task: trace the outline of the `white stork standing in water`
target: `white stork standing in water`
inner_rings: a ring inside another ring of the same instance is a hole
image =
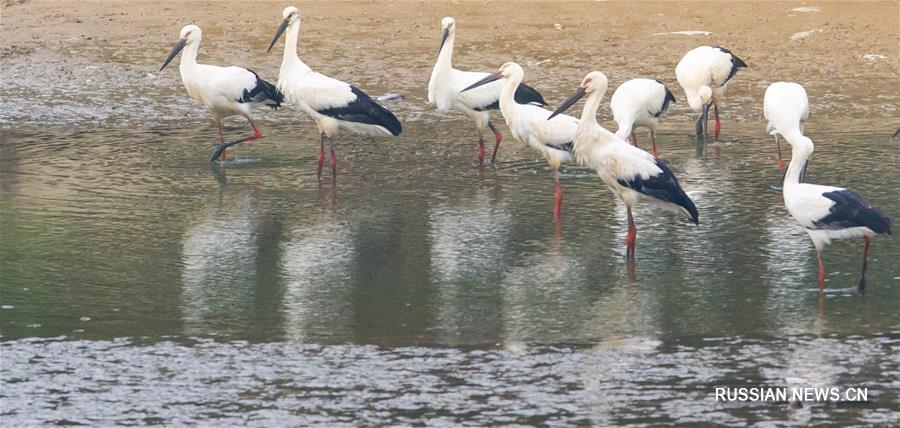
[[[774,136],[777,150],[779,168],[784,168],[784,161],[782,157],[779,139],[779,135],[797,133],[803,135],[803,123],[808,119],[809,105],[807,94],[803,86],[796,83],[784,82],[777,82],[768,86],[765,92],[764,101],[764,117],[768,120],[767,131]]]
[[[513,98],[524,77],[524,69],[513,61],[502,65],[499,70],[486,76],[463,90],[466,92],[501,79],[505,79],[499,101],[499,107],[510,130],[515,139],[541,152],[551,168],[556,185],[556,203],[553,216],[558,219],[563,196],[559,179],[560,175],[559,170],[561,163],[572,161],[572,141],[579,122],[574,117],[563,115],[551,118],[551,112],[541,107],[529,104],[520,104]]]
[[[715,137],[718,138],[721,128],[718,107],[730,80],[741,68],[746,68],[747,64],[727,49],[716,46],[700,46],[688,52],[679,62],[676,67],[676,78],[685,91],[689,106],[696,112],[702,112],[696,123],[696,137],[705,136],[708,140],[708,113],[711,104],[714,108],[716,122],[715,129]]]
[[[652,144],[652,154],[656,158],[657,152],[655,135],[660,116],[667,111],[670,103],[676,102],[674,95],[662,82],[653,79],[637,78],[622,83],[613,94],[610,101],[610,108],[613,112],[614,120],[618,126],[616,135],[625,140],[631,139],[632,143],[637,147],[637,140],[633,130],[638,127],[646,127],[650,129]]]
[[[600,126],[596,118],[597,111],[608,86],[607,76],[595,70],[585,77],[577,90],[554,111],[551,117],[555,116],[573,105],[584,96],[588,96],[573,142],[573,152],[577,161],[596,170],[600,178],[626,206],[628,226],[626,241],[629,256],[633,256],[637,230],[632,217],[632,207],[641,202],[647,202],[662,208],[686,214],[692,223],[698,224],[698,213],[694,204],[682,189],[676,177],[662,161],[656,159],[649,153],[629,144],[623,139]]]
[[[878,208],[872,207],[857,194],[844,188],[803,183],[808,160],[814,149],[813,141],[796,131],[781,134],[792,147],[792,156],[786,172],[783,187],[783,195],[786,208],[800,225],[805,229],[815,246],[819,268],[818,279],[820,292],[824,292],[825,271],[822,253],[824,247],[833,239],[842,239],[863,237],[864,249],[862,271],[858,287],[860,294],[865,290],[865,275],[870,244],[870,239],[876,235],[891,235],[891,219],[885,216]]]
[[[452,65],[452,57],[454,49],[456,29],[455,19],[446,16],[442,21],[442,36],[437,59],[431,75],[428,87],[428,102],[434,104],[439,112],[457,110],[473,118],[479,135],[479,163],[484,159],[484,141],[483,132],[485,128],[489,128],[495,136],[495,145],[491,158],[491,165],[496,164],[496,157],[502,138],[501,134],[490,121],[490,110],[498,109],[502,83],[496,82],[484,85],[475,90],[460,92],[466,87],[482,79],[490,73],[483,72],[471,72],[455,69]],[[514,93],[516,102],[523,104],[547,105],[540,93],[526,84],[521,84]]]
[[[285,47],[277,87],[285,95],[289,102],[298,104],[317,124],[320,136],[320,152],[318,160],[317,180],[321,180],[321,172],[325,156],[324,147],[326,137],[329,142],[331,158],[332,176],[336,177],[336,156],[332,139],[341,128],[360,134],[375,136],[398,136],[402,130],[399,120],[390,112],[357,87],[314,71],[299,59],[297,51],[301,20],[300,10],[290,5],[283,10],[283,19],[268,49],[269,52],[282,34],[286,32]]]
[[[187,92],[194,100],[210,109],[219,131],[220,140],[213,152],[210,162],[225,156],[225,149],[238,143],[259,139],[262,135],[250,116],[251,108],[263,104],[277,110],[283,101],[283,97],[272,84],[262,79],[254,71],[236,66],[223,67],[196,63],[202,35],[201,29],[195,25],[187,25],[181,29],[179,39],[160,68],[160,72],[171,62],[178,53],[183,51],[179,67],[180,73]],[[248,120],[254,132],[252,136],[241,139],[225,144],[222,128],[222,120],[233,115],[242,115]]]

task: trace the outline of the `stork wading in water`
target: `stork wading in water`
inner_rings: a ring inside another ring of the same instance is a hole
[[[272,84],[262,79],[254,71],[236,66],[222,67],[197,63],[197,56],[202,38],[201,29],[195,25],[187,25],[181,29],[179,39],[161,66],[160,72],[173,60],[175,56],[182,52],[179,69],[182,80],[189,95],[198,103],[210,109],[219,131],[219,144],[215,146],[210,162],[225,157],[225,149],[230,146],[262,137],[261,133],[252,120],[250,112],[253,107],[265,105],[275,109],[281,106],[284,98]],[[247,119],[253,131],[253,135],[225,144],[222,126],[223,119],[233,115],[241,115]]]
[[[786,208],[795,219],[807,232],[814,244],[819,268],[818,273],[818,281],[820,292],[825,292],[825,270],[822,252],[825,246],[833,239],[863,238],[864,244],[862,270],[858,286],[859,293],[864,292],[867,261],[871,238],[877,235],[891,235],[891,219],[883,214],[879,209],[871,206],[856,193],[844,188],[804,183],[807,163],[815,148],[812,140],[804,136],[798,130],[781,134],[792,147],[792,156],[787,169],[783,185],[783,195]]]
[[[694,112],[702,112],[696,123],[696,134],[699,139],[702,135],[708,139],[708,115],[710,106],[714,107],[715,121],[715,138],[719,137],[721,126],[719,115],[719,105],[729,82],[741,68],[746,68],[747,64],[727,49],[716,46],[700,46],[686,53],[676,66],[676,78],[684,90],[690,107]]]
[[[455,44],[456,24],[452,17],[445,17],[442,21],[442,35],[437,60],[431,74],[428,87],[428,102],[436,106],[439,113],[454,110],[461,112],[474,119],[476,128],[479,134],[479,162],[483,162],[484,154],[484,142],[483,131],[488,127],[495,136],[495,144],[490,163],[495,164],[498,150],[503,136],[490,121],[491,111],[498,109],[503,82],[493,82],[465,92],[460,92],[466,87],[486,77],[489,73],[464,71],[453,68],[452,59]],[[538,91],[522,83],[516,90],[514,96],[515,101],[522,104],[548,105]]]
[[[629,144],[623,139],[599,125],[596,115],[608,86],[607,76],[595,70],[585,77],[577,90],[554,111],[551,118],[566,110],[587,94],[587,98],[573,142],[573,151],[575,158],[580,164],[593,168],[598,174],[600,178],[626,206],[628,226],[626,241],[628,255],[633,257],[637,231],[631,209],[641,201],[669,210],[684,213],[692,223],[698,224],[698,212],[693,202],[683,190],[674,174],[663,162],[655,158],[649,153]]]
[[[777,82],[768,86],[765,92],[764,101],[764,117],[768,120],[767,131],[774,136],[777,152],[779,168],[784,168],[784,161],[782,157],[779,139],[779,135],[796,134],[803,135],[803,123],[808,119],[809,111],[808,97],[804,87],[796,83],[784,82]]]
[[[610,100],[610,108],[613,112],[614,120],[619,126],[615,134],[624,140],[631,140],[632,144],[638,145],[634,130],[639,127],[648,127],[651,134],[653,157],[657,156],[656,140],[655,135],[660,116],[667,111],[670,104],[676,101],[674,95],[662,82],[653,79],[637,78],[622,83],[613,94]]]
[[[556,185],[554,217],[559,218],[563,196],[560,181],[559,169],[562,162],[572,162],[572,141],[579,122],[573,116],[561,115],[551,118],[551,111],[531,104],[521,104],[515,101],[514,96],[524,77],[524,69],[513,61],[502,65],[499,70],[486,76],[463,90],[466,92],[502,79],[504,80],[499,101],[500,110],[514,138],[518,141],[541,152],[551,168]]]
[[[317,180],[321,181],[321,173],[325,157],[324,147],[326,138],[329,142],[332,177],[336,177],[336,157],[333,139],[341,128],[359,134],[374,136],[398,136],[402,130],[401,123],[394,115],[357,87],[314,71],[299,59],[297,49],[301,23],[300,11],[291,5],[283,10],[283,19],[268,49],[269,52],[282,35],[286,33],[284,52],[277,87],[285,96],[289,102],[297,104],[317,123],[320,139],[320,151],[318,159]]]

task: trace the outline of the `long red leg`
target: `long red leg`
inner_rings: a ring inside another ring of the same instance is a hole
[[[554,220],[558,222],[561,212],[561,208],[563,197],[560,181],[560,175],[559,170],[555,170],[553,173],[555,181],[555,197]]]
[[[633,146],[638,147],[638,144],[636,136],[634,130],[632,130],[631,135],[632,142]]]
[[[657,156],[657,152],[655,136],[655,131],[651,130],[652,148],[652,154],[654,157],[655,159]]]
[[[864,253],[861,276],[858,287],[858,291],[861,293],[864,292],[866,283],[865,278],[866,271],[867,267],[867,261],[870,244],[870,239],[868,236],[864,236]]]
[[[626,245],[629,251],[633,254],[636,241],[636,236],[637,230],[633,220],[632,212],[630,207],[626,207],[627,212],[628,228],[628,232],[626,236]]]
[[[824,293],[825,283],[825,271],[824,262],[820,251],[817,247],[817,257],[819,268],[818,277],[820,293]]]
[[[478,154],[479,164],[483,163],[484,155],[485,152],[484,147],[484,139],[482,135],[479,135],[479,145]]]
[[[332,170],[332,177],[335,178],[336,176],[336,165],[337,163],[335,150],[333,141],[330,139],[327,141],[329,142],[330,152],[330,158]]]
[[[720,134],[721,126],[719,115],[718,104],[714,102],[714,111],[716,123],[715,126],[715,138],[718,139]]]
[[[495,146],[492,155],[491,160],[491,164],[494,165],[496,164],[496,157],[503,137],[501,133],[496,129],[492,123],[488,122],[488,126],[493,133],[495,137]]]
[[[321,172],[323,167],[324,159],[325,159],[324,146],[325,134],[321,132],[320,137],[320,151],[318,159],[317,178],[317,182],[321,182]]]

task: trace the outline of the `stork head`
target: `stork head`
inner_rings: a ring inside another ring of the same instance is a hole
[[[284,8],[282,13],[283,19],[267,50],[268,53],[277,41],[289,26],[300,23],[301,17],[299,9],[293,6],[289,6]]]
[[[181,29],[178,42],[173,47],[160,69],[161,72],[174,58],[186,46],[199,43],[202,38],[202,30],[196,25],[191,24],[185,26]]]
[[[441,41],[438,52],[439,54],[442,49],[446,41],[451,35],[455,35],[456,26],[455,25],[455,20],[451,17],[447,17],[443,18],[441,22],[442,26],[442,34]]]
[[[461,92],[467,91],[497,80],[504,79],[514,79],[520,82],[524,76],[524,71],[521,66],[514,62],[507,62],[500,67],[497,71],[487,76],[464,89]]]
[[[565,111],[586,95],[597,93],[602,96],[608,90],[608,79],[603,72],[594,71],[587,74],[573,94],[561,103],[559,107],[548,117],[548,120]]]
[[[687,98],[690,106],[692,110],[696,111],[700,111],[704,106],[709,104],[712,99],[712,95],[713,93],[711,87],[707,85],[703,85],[693,94],[688,94]]]

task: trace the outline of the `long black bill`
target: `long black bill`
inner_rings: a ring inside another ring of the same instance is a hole
[[[174,46],[161,67],[158,71],[162,71],[174,58],[185,46],[186,44],[185,40],[181,39]]]
[[[445,28],[442,32],[441,42],[439,47],[438,54],[441,52],[444,45],[446,41],[449,36],[449,28]]]
[[[806,178],[809,161],[808,159],[807,159],[804,164],[803,168],[801,171],[799,181],[800,183],[804,183]]]
[[[562,102],[558,108],[549,116],[547,120],[549,120],[566,110],[576,103],[584,96],[586,92],[584,88],[579,87],[572,95]]]
[[[287,28],[289,24],[289,19],[284,19],[281,23],[278,29],[267,50],[267,52],[270,52],[272,48]]]
[[[469,86],[462,90],[461,92],[465,92],[472,89],[476,88],[491,82],[496,81],[502,78],[502,74],[498,71],[491,74]]]
[[[702,136],[708,140],[708,116],[710,107],[713,103],[711,102],[703,106],[703,111],[701,116],[702,124],[701,122],[702,128],[698,127],[698,130],[702,130]],[[697,138],[702,137],[698,132]]]

